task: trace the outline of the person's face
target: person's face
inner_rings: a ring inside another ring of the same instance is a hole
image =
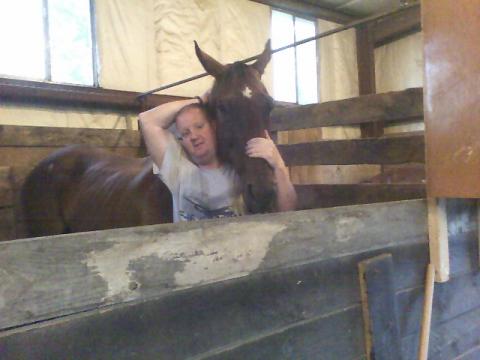
[[[204,113],[199,108],[192,108],[181,113],[176,120],[176,125],[181,137],[181,142],[184,148],[197,165],[208,165],[213,164],[216,160],[216,140],[214,128],[207,119]]]

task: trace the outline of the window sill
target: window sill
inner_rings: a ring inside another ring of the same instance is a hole
[[[0,103],[7,102],[14,104],[35,104],[68,107],[81,107],[90,109],[109,110],[118,110],[134,112],[139,112],[172,101],[186,99],[187,97],[174,96],[168,95],[148,95],[144,101],[140,102],[137,97],[141,93],[135,92],[107,89],[75,85],[69,85],[32,81],[3,78],[0,78]]]

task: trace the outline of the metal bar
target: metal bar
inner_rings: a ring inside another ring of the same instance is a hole
[[[273,54],[311,41],[320,39],[360,25],[369,23],[406,10],[416,6],[420,6],[419,2],[400,8],[393,11],[385,12],[377,15],[373,15],[360,20],[354,21],[350,23],[314,36],[273,50],[270,52]],[[202,73],[182,80],[150,90],[139,95],[138,98],[141,98],[157,92],[208,76],[208,73]],[[240,62],[245,63],[255,60],[261,55],[259,54],[240,61]]]
[[[92,60],[93,82],[93,87],[99,87],[98,70],[98,51],[96,31],[96,21],[95,0],[90,0],[90,27],[91,31],[92,51]]]
[[[45,43],[45,81],[51,81],[52,77],[51,73],[51,65],[50,42],[49,21],[48,0],[43,0],[43,27]]]

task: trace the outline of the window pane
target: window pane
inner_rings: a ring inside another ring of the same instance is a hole
[[[303,104],[314,103],[318,102],[317,75],[316,41],[312,41],[297,47],[297,60],[298,92],[298,103]],[[315,22],[299,18],[295,18],[295,30],[296,42],[310,37],[315,36]]]
[[[0,62],[0,74],[10,76],[37,79],[44,79],[45,75],[45,47],[43,23],[43,19],[42,0],[20,0],[12,1],[0,0],[0,45],[1,49]]]
[[[49,22],[52,74],[52,81],[59,82],[89,85],[93,85],[92,49],[89,0],[49,0]]]
[[[273,55],[272,59],[273,65],[273,97],[278,101],[296,102],[295,67],[295,57],[294,48],[279,52]],[[275,49],[290,44],[294,42],[294,25],[292,15],[277,11],[272,11],[272,48]]]

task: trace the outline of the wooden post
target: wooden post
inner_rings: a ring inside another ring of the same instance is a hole
[[[366,24],[356,27],[357,67],[358,65],[358,77],[359,95],[373,94],[376,92],[375,77],[374,43],[373,38],[373,32],[371,26]],[[361,131],[362,137],[378,137],[383,135],[384,124],[380,122],[373,123],[361,124]]]
[[[395,292],[393,262],[391,254],[383,254],[360,262],[359,267],[360,286],[364,324],[364,334],[367,360],[401,360],[401,350],[396,299]]]
[[[430,330],[432,311],[433,300],[434,286],[434,276],[435,270],[433,265],[429,263],[427,270],[425,287],[425,291],[423,311],[423,315],[420,340],[420,344],[419,351],[418,360],[427,360],[428,356],[429,339],[430,335]]]
[[[449,264],[448,228],[447,224],[446,199],[442,198],[435,198],[429,197],[427,201],[428,203],[428,222],[430,254],[430,258],[435,270],[435,280],[438,282],[445,282],[449,280],[449,273],[450,269]]]

